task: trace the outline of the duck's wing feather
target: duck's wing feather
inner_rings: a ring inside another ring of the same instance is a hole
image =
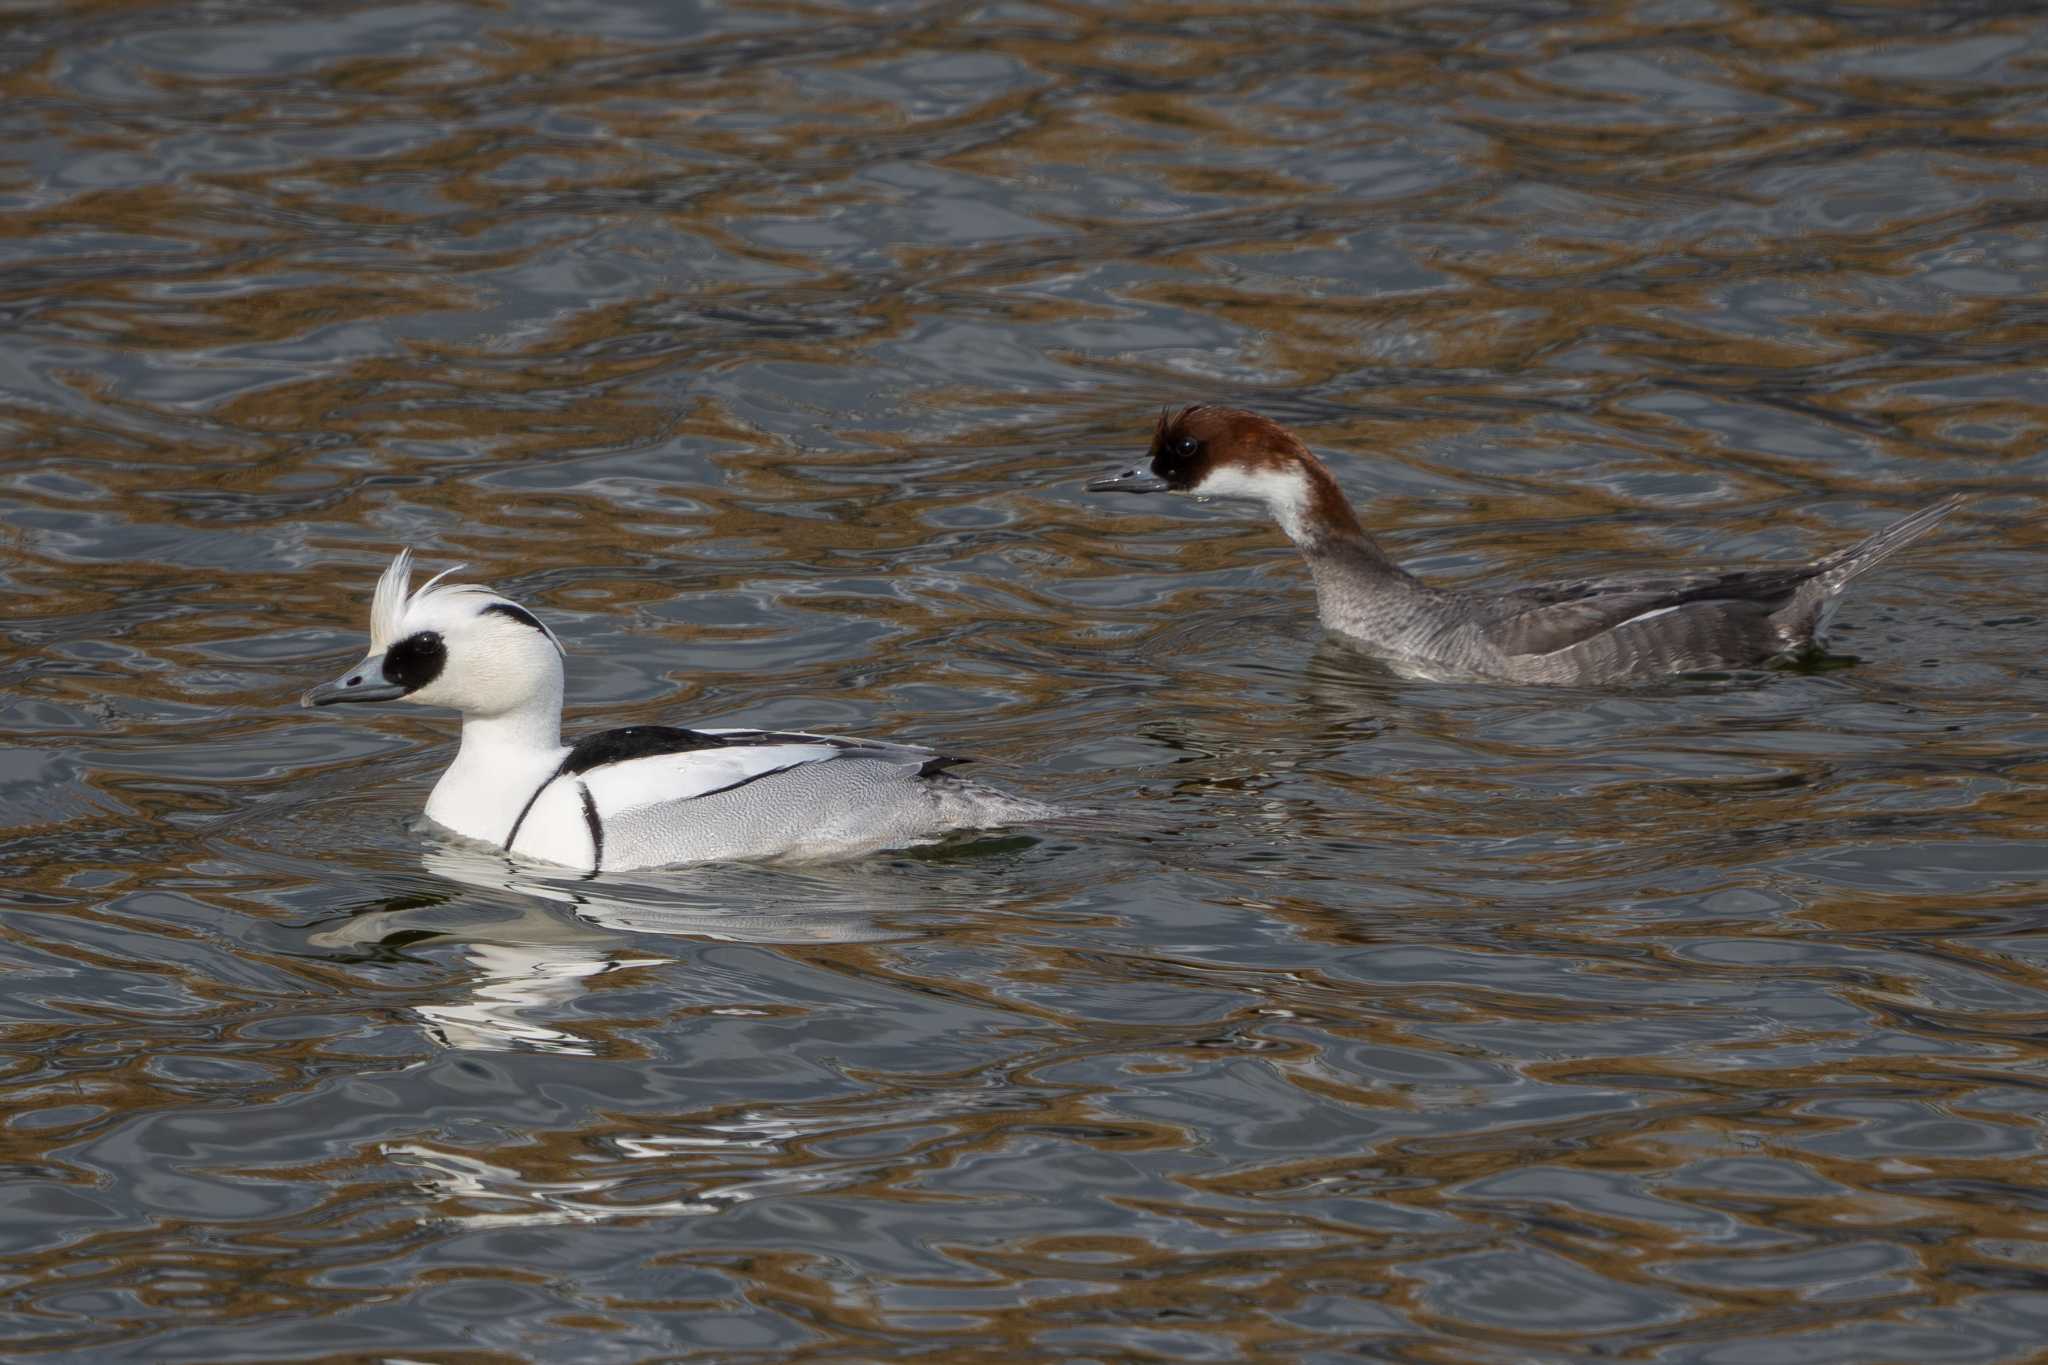
[[[563,773],[576,775],[589,791],[600,814],[608,816],[658,805],[687,802],[730,791],[792,768],[852,759],[884,762],[903,769],[906,777],[925,776],[963,760],[948,758],[924,748],[836,736],[741,729],[680,730],[669,727],[647,726],[604,732],[579,743],[564,763]]]
[[[837,751],[828,757],[877,759],[916,768],[918,776],[929,776],[951,767],[972,762],[971,758],[941,754],[927,747],[853,737],[801,732],[764,731],[747,729],[707,729],[697,733],[719,736],[727,745],[776,744],[799,744],[828,746]]]
[[[1642,594],[1661,595],[1669,606],[1713,597],[1767,603],[1785,598],[1822,568],[1825,561],[1774,568],[1690,573],[1652,574],[1637,573],[1555,581],[1515,587],[1509,598],[1520,603],[1563,603],[1607,597],[1619,599]]]
[[[1780,643],[1814,638],[1828,601],[1854,579],[1929,533],[1963,503],[1964,495],[1952,495],[1895,521],[1853,545],[1807,563],[1743,571],[1620,579],[1599,578],[1543,584],[1515,592],[1488,629],[1509,653],[1546,653],[1580,644],[1637,619],[1663,611],[1689,607],[1688,620],[1712,635],[1715,622],[1754,624],[1767,617]]]
[[[1486,634],[1507,655],[1545,655],[1578,645],[1627,621],[1671,605],[1661,593],[1632,593],[1604,595],[1560,602],[1530,604],[1495,621]]]
[[[1500,613],[1487,629],[1491,639],[1511,656],[1547,654],[1575,646],[1628,623],[1669,610],[1699,604],[1724,604],[1744,615],[1770,611],[1790,599],[1797,587],[1815,574],[1815,564],[1782,569],[1696,575],[1674,575],[1657,579],[1591,579],[1549,583],[1519,590],[1500,602]]]

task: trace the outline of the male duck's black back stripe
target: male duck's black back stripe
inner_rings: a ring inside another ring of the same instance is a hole
[[[727,741],[722,737],[675,727],[655,725],[642,725],[618,728],[591,735],[576,744],[565,758],[559,770],[559,774],[580,774],[600,766],[642,758],[725,746]]]
[[[578,789],[582,802],[584,815],[592,846],[592,864],[591,871],[595,873],[601,870],[604,844],[602,822],[593,796],[587,784],[578,782]]]

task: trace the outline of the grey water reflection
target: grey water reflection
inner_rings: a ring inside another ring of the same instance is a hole
[[[0,14],[0,860],[1,1352],[11,1359],[711,1359],[2033,1360],[2048,1332],[2041,1178],[2048,677],[2042,669],[2044,28],[2026,6],[1178,5],[140,4]],[[828,868],[698,868],[584,882],[452,846],[418,821],[454,729],[419,710],[308,715],[292,699],[360,654],[368,586],[399,543],[543,612],[569,644],[569,728],[697,721],[875,732],[970,756],[992,781],[1092,811],[1071,825]],[[1158,408],[1203,397],[1251,405],[1303,431],[1406,564],[1467,582],[1811,555],[1954,489],[1973,494],[1954,526],[1857,587],[1826,665],[1599,693],[1408,683],[1316,636],[1301,568],[1273,531],[1221,506],[1102,504],[1080,483],[1134,453]]]
[[[662,936],[725,942],[776,944],[877,942],[904,935],[886,926],[891,917],[941,909],[944,901],[928,892],[921,907],[912,887],[890,896],[870,875],[732,866],[658,870],[597,880],[517,860],[452,839],[430,848],[421,861],[428,875],[479,892],[360,912],[307,936],[318,950],[411,947],[424,943],[463,944],[471,974],[461,982],[462,998],[422,1002],[414,1007],[433,1038],[446,1047],[491,1050],[544,1049],[591,1056],[598,1050],[589,1040],[545,1021],[575,1006],[608,973],[655,966],[667,959],[646,955],[645,941]]]

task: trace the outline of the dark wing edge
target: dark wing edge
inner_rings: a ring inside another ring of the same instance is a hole
[[[704,731],[658,725],[638,725],[607,730],[585,737],[572,748],[557,774],[579,774],[604,765],[666,754],[755,745],[806,744],[827,746],[848,752],[907,761],[912,758],[941,765],[972,760],[947,758],[920,746],[813,733],[764,730]]]
[[[580,774],[601,766],[642,758],[725,746],[725,739],[720,736],[681,728],[657,725],[639,725],[602,731],[585,737],[574,745],[555,775]]]
[[[755,744],[798,743],[825,744],[845,751],[847,757],[865,756],[907,763],[915,759],[919,764],[917,776],[923,778],[938,776],[953,766],[974,762],[974,758],[940,754],[921,746],[805,732],[755,731],[731,731],[715,736],[729,742]]]

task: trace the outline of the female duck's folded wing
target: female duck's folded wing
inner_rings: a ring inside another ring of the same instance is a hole
[[[1665,573],[1635,573],[1543,582],[1519,586],[1503,596],[1502,607],[1512,615],[1528,606],[1605,600],[1618,605],[1631,596],[1664,596],[1667,605],[1688,601],[1721,598],[1763,601],[1785,599],[1817,571],[1812,563],[1772,568]]]
[[[1815,575],[1813,565],[1783,570],[1745,571],[1672,577],[1634,582],[1595,579],[1542,585],[1517,592],[1500,605],[1501,613],[1489,632],[1495,644],[1509,655],[1546,655],[1580,645],[1627,625],[1682,608],[1701,607],[1745,621],[1761,619],[1790,600],[1800,585]]]
[[[1668,593],[1644,592],[1606,595],[1533,606],[1503,618],[1488,632],[1493,642],[1503,653],[1513,656],[1547,655],[1579,645],[1628,622],[1677,605],[1684,600]]]

